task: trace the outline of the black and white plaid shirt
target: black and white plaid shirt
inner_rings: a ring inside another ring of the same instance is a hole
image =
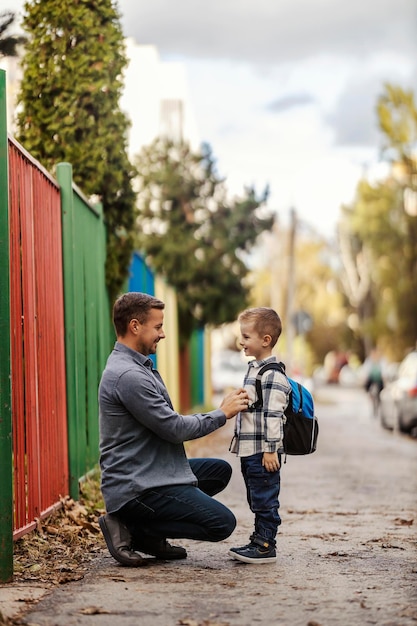
[[[283,445],[283,425],[286,419],[284,412],[288,404],[289,395],[291,388],[285,375],[276,370],[268,370],[262,376],[261,382],[263,398],[263,408],[250,410],[251,405],[257,400],[255,384],[257,374],[261,367],[270,362],[278,362],[275,356],[259,361],[251,361],[248,365],[248,370],[243,385],[249,396],[249,409],[239,413],[236,418],[235,433],[229,450],[241,457],[250,456],[254,454],[266,452],[284,452]]]

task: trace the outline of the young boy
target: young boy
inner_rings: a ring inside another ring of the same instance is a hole
[[[244,381],[244,387],[249,397],[248,409],[239,413],[236,419],[235,433],[230,449],[241,458],[241,469],[246,488],[248,504],[255,517],[254,530],[247,545],[230,549],[228,554],[237,560],[247,563],[267,563],[276,561],[276,536],[281,520],[279,514],[280,470],[281,456],[283,449],[283,426],[285,418],[284,411],[287,407],[290,390],[290,386],[286,376],[276,370],[268,370],[262,376],[263,407],[258,409],[250,408],[256,400],[255,378],[260,368],[270,362],[278,362],[272,351],[282,331],[281,319],[272,308],[260,307],[245,310],[238,317],[241,335],[240,342],[246,356],[252,356],[256,359],[250,362]]]

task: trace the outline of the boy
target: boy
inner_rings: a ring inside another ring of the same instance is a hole
[[[228,554],[237,560],[247,563],[267,563],[276,561],[276,536],[281,520],[279,514],[280,471],[281,455],[283,451],[283,426],[285,418],[284,411],[288,404],[290,385],[285,375],[276,370],[269,370],[263,374],[261,381],[264,407],[255,410],[251,405],[256,401],[255,378],[261,367],[270,362],[278,362],[272,351],[282,331],[281,319],[272,308],[260,307],[245,310],[238,317],[241,335],[240,342],[246,356],[253,356],[255,360],[250,362],[244,381],[244,387],[249,397],[249,407],[238,414],[236,421],[235,434],[230,449],[241,458],[241,469],[246,488],[248,504],[255,517],[254,530],[247,545],[230,549]]]

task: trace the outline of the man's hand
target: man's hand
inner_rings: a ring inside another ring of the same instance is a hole
[[[228,393],[224,398],[220,406],[221,410],[225,413],[227,419],[234,417],[238,413],[247,409],[249,402],[248,395],[245,389],[239,388]]]
[[[262,460],[262,464],[268,472],[271,472],[276,471],[280,469],[280,465],[277,452],[271,453],[265,452],[264,451]]]

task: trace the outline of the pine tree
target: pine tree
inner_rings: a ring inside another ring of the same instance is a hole
[[[140,174],[138,178],[139,188],[138,198],[139,212],[139,249],[143,250],[152,267],[167,278],[168,282],[176,288],[178,295],[178,309],[181,344],[185,343],[194,328],[208,324],[217,325],[235,320],[239,311],[248,304],[249,286],[246,282],[248,271],[244,256],[252,250],[260,233],[271,228],[274,218],[263,206],[267,198],[267,189],[259,199],[253,189],[247,189],[243,198],[228,201],[224,181],[216,174],[214,161],[209,146],[204,146],[201,153],[193,153],[187,143],[178,143],[158,138],[153,144],[143,149],[136,161],[136,166]]]
[[[57,163],[64,161],[72,163],[75,182],[87,196],[97,195],[102,203],[108,232],[108,243],[106,273],[110,296],[115,297],[125,278],[133,247],[133,231],[135,216],[135,194],[131,184],[135,173],[127,155],[127,134],[129,122],[118,106],[123,84],[123,70],[127,63],[124,50],[124,42],[117,10],[112,0],[77,0],[67,3],[57,0],[34,0],[26,3],[23,25],[28,38],[23,64],[24,74],[19,98],[18,137],[24,147],[52,173]]]

